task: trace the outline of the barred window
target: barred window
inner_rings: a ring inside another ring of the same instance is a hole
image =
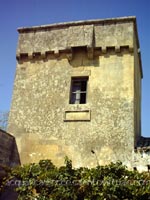
[[[87,90],[87,85],[88,77],[83,77],[77,78],[79,77],[73,77],[71,81],[71,85],[70,100],[70,104],[86,104]]]

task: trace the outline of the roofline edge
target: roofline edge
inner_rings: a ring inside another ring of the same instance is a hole
[[[126,22],[131,21],[135,22],[136,20],[136,16],[129,16],[125,17],[119,17],[113,18],[99,19],[85,20],[77,21],[65,22],[61,23],[57,23],[45,25],[38,26],[26,27],[20,27],[17,29],[19,33],[23,33],[24,32],[40,30],[45,29],[53,28],[66,27],[71,26],[84,25],[101,24],[117,22]]]

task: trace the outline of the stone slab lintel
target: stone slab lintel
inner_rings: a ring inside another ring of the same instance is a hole
[[[86,77],[89,77],[91,74],[91,70],[87,70],[79,71],[74,69],[73,71],[72,69],[71,76],[72,77],[84,77],[82,76]]]
[[[90,121],[91,119],[91,115],[90,110],[84,110],[80,111],[65,111],[64,120],[64,121],[68,122],[67,121],[69,122],[70,121]]]

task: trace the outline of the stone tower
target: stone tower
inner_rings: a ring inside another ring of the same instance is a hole
[[[128,166],[132,166],[132,157],[137,141],[141,134],[140,120],[141,118],[140,106],[141,102],[141,86],[142,70],[136,22],[136,17],[125,17],[100,20],[78,21],[74,22],[54,24],[18,29],[19,35],[19,41],[17,51],[17,65],[13,96],[9,121],[8,131],[15,136],[18,146],[22,163],[37,162],[41,159],[50,159],[57,165],[63,165],[65,155],[72,159],[74,167],[85,166],[91,167],[99,164],[106,164],[112,161],[120,160]]]

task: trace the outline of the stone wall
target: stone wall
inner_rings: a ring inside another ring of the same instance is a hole
[[[135,51],[139,48],[137,35],[135,17],[129,18],[120,18],[108,20],[99,20],[70,23],[19,29],[19,42],[17,52],[17,59],[18,59],[12,104],[10,113],[8,130],[16,137],[22,163],[36,162],[40,159],[50,158],[57,165],[62,165],[66,154],[71,160],[72,158],[74,167],[83,166],[91,167],[97,165],[97,158],[99,164],[106,164],[112,161],[121,160],[125,165],[132,166],[134,148],[137,136],[135,122],[136,114],[135,110],[139,105],[135,100],[135,77],[138,67],[139,81],[142,76],[141,65],[136,65],[140,60],[140,55],[135,57]],[[69,104],[71,80],[72,77],[88,77],[87,96],[87,100],[86,104]],[[95,155],[91,153],[92,149],[95,153]],[[136,47],[134,43],[135,38]]]
[[[14,137],[5,131],[0,129],[0,164],[1,166],[5,166],[12,167],[20,164],[20,161],[17,147],[16,142]]]
[[[32,29],[25,28],[23,29],[19,29],[19,40],[17,52],[18,57],[20,54],[27,53],[30,55],[35,52],[40,52],[43,54],[46,52],[51,52],[58,53],[58,51],[63,51],[72,47],[86,46],[90,48],[90,47],[101,48],[106,52],[106,47],[114,47],[119,48],[122,46],[129,46],[132,50],[133,46],[133,33],[134,31],[133,26],[133,22],[134,18],[131,20],[127,18],[119,21],[114,20],[110,21],[107,20],[103,21],[89,21],[89,24],[86,24],[86,22],[72,23],[65,23],[60,25],[58,24],[49,26],[37,27],[32,27]]]

